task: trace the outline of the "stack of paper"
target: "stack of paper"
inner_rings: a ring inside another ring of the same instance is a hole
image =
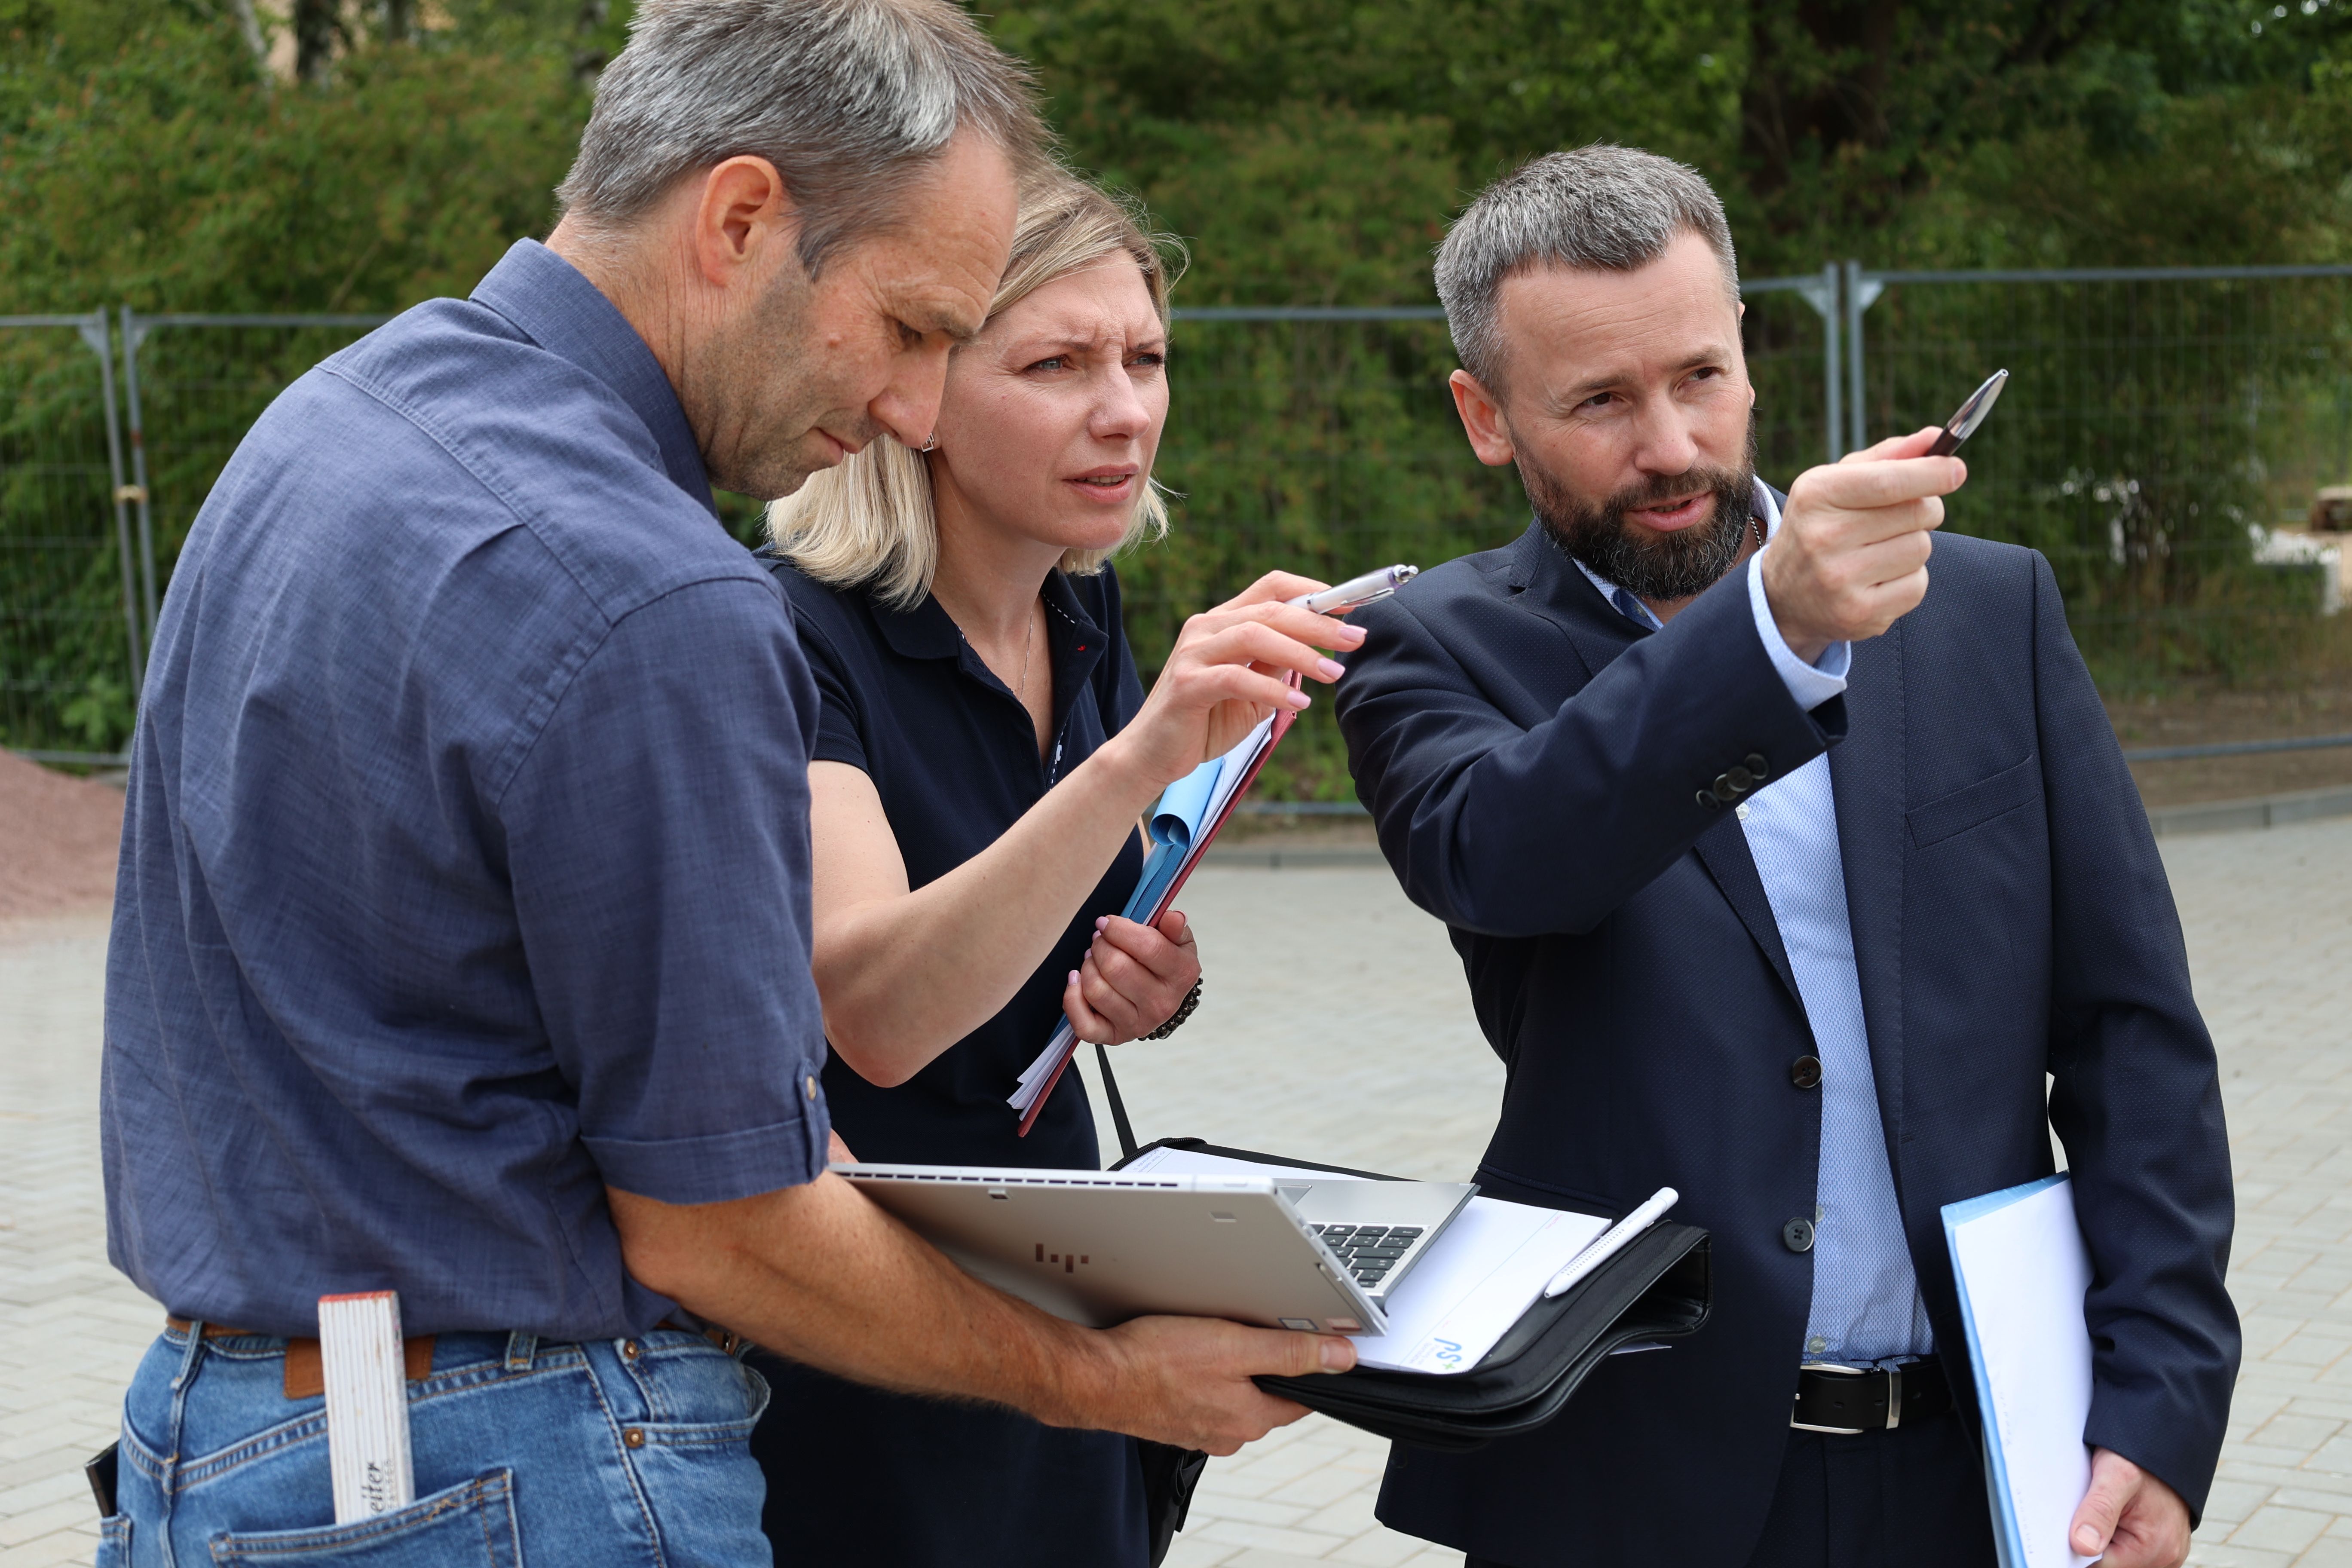
[[[2074,1552],[2068,1537],[2073,1516],[2088,1487],[2092,1465],[2083,1437],[2092,1397],[2092,1348],[2083,1309],[2092,1270],[2063,1174],[1943,1207],[1942,1211],[1973,1368],[1988,1417],[1983,1434],[2001,1568],[2084,1568],[2093,1561]]]
[[[1153,808],[1150,820],[1150,847],[1138,884],[1122,913],[1128,919],[1149,925],[1160,920],[1244,791],[1295,719],[1295,710],[1281,708],[1260,723],[1234,748],[1170,786]],[[1025,1137],[1078,1043],[1066,1019],[1059,1025],[1042,1053],[1027,1067],[1008,1103],[1023,1114],[1020,1131]]]
[[[1475,1196],[1432,1244],[1419,1264],[1388,1294],[1384,1332],[1352,1336],[1360,1366],[1444,1374],[1474,1368],[1539,1298],[1550,1279],[1610,1227],[1605,1218]],[[1360,1180],[1364,1178],[1246,1161],[1194,1151],[1161,1147],[1147,1152],[1123,1168],[1175,1173],[1273,1175],[1284,1179]]]

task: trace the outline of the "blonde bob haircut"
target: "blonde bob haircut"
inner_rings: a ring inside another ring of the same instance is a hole
[[[813,475],[796,494],[772,502],[766,514],[774,552],[811,578],[836,588],[864,587],[886,605],[903,611],[920,604],[929,592],[938,560],[937,521],[929,470],[923,456],[885,434],[837,466]],[[991,321],[1045,285],[1121,255],[1138,266],[1163,329],[1168,325],[1171,253],[1181,263],[1181,252],[1173,237],[1147,233],[1132,207],[1058,168],[1025,182],[1008,266],[990,307]],[[1139,542],[1163,538],[1170,522],[1160,487],[1148,478],[1124,537],[1110,549],[1066,551],[1058,569],[1079,576],[1097,574],[1108,557]]]

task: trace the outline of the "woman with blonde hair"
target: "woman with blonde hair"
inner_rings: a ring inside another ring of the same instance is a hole
[[[814,965],[831,1050],[824,1079],[835,1130],[862,1161],[1094,1168],[1100,1159],[1079,1075],[1066,1073],[1024,1140],[1006,1096],[1064,1016],[1083,1039],[1110,1043],[1163,1035],[1189,1012],[1201,975],[1192,934],[1180,912],[1149,927],[1118,917],[1142,866],[1139,818],[1165,786],[1234,744],[1275,705],[1306,706],[1288,672],[1328,683],[1342,668],[1316,650],[1360,644],[1359,630],[1282,602],[1321,584],[1279,573],[1189,622],[1148,698],[1124,637],[1112,554],[1168,527],[1150,475],[1167,411],[1168,272],[1160,249],[1125,208],[1082,181],[1055,174],[1025,191],[1010,260],[982,331],[953,355],[933,436],[918,452],[883,437],[771,509],[772,557],[819,689],[811,788]],[[753,1440],[769,1481],[767,1521],[782,1561],[968,1568],[1142,1568],[1151,1558],[1139,1452],[1126,1436],[1049,1426],[1006,1410],[923,1402],[761,1357],[781,1412]]]

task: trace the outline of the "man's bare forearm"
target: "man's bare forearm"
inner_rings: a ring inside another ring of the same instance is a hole
[[[785,1357],[869,1384],[907,1392],[1004,1403],[1052,1425],[1086,1424],[1108,1377],[1103,1340],[975,1281],[837,1177],[826,1175],[811,1184],[731,1204],[677,1207],[613,1190],[611,1197],[631,1272],[645,1284]]]
[[[971,1279],[845,1183],[828,1174],[806,1185],[727,1203],[680,1207],[608,1189],[630,1272],[646,1285],[794,1360],[859,1381],[900,1391],[1003,1404],[1052,1425],[1097,1427],[1223,1455],[1307,1413],[1299,1405],[1264,1393],[1255,1377],[1344,1371],[1354,1364],[1354,1349],[1345,1339],[1196,1318],[1143,1317],[1101,1331],[1059,1321]]]

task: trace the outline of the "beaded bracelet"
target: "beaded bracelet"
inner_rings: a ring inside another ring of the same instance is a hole
[[[1146,1040],[1159,1040],[1168,1038],[1188,1019],[1198,1006],[1202,994],[1202,982],[1197,978],[1174,1014],[1157,1028],[1139,1037]]]

